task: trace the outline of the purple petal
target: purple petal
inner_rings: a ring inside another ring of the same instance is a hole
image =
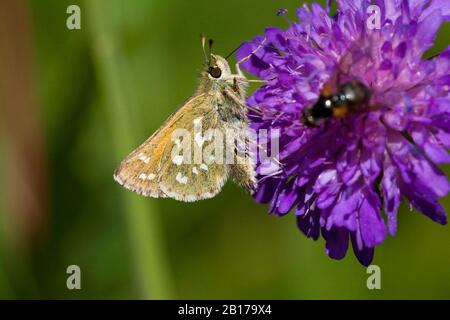
[[[371,263],[373,259],[374,255],[374,249],[372,248],[362,247],[358,247],[356,238],[354,234],[351,234],[351,238],[353,250],[355,255],[360,263],[365,266],[369,266]]]
[[[435,39],[440,28],[443,22],[441,10],[438,9],[432,12],[421,21],[418,27],[416,41],[419,46],[417,53],[421,55],[428,49],[432,47],[434,43],[434,39]]]
[[[429,16],[429,14],[437,10],[441,10],[442,17],[446,20],[450,20],[450,2],[447,0],[431,0],[431,2],[431,3],[426,9],[421,15],[421,20],[425,17]],[[426,1],[422,0],[421,2],[423,2],[430,3],[430,1]]]
[[[359,191],[350,189],[346,192],[340,194],[340,196],[331,210],[331,212],[328,218],[326,227],[329,231],[335,227],[344,227],[351,231],[355,231],[357,227],[356,216],[356,212],[358,208],[360,197]]]
[[[319,212],[313,210],[309,210],[308,212],[303,215],[298,215],[297,218],[297,224],[299,229],[304,233],[306,237],[315,239],[316,241],[319,237],[320,233],[320,224],[319,222],[320,216]]]
[[[344,228],[338,228],[328,231],[324,228],[322,228],[322,234],[326,242],[326,254],[331,258],[339,260],[345,257],[348,248],[349,236],[349,232]]]
[[[282,215],[287,214],[292,208],[295,204],[298,198],[298,193],[295,184],[295,179],[292,179],[284,188],[279,194],[275,208],[277,214]]]
[[[355,12],[361,10],[362,10],[363,6],[364,0],[337,0],[338,6],[340,11],[345,11],[349,10]]]
[[[381,208],[381,203],[379,198],[377,194],[372,191],[366,190],[362,194],[362,199],[359,207],[358,218],[359,223],[359,227],[364,244],[363,246],[372,248],[379,244],[383,242],[386,236],[386,226],[380,212]]]
[[[396,170],[392,165],[391,159],[387,156],[385,157],[382,184],[382,188],[384,200],[384,206],[387,217],[387,222],[388,230],[391,236],[395,235],[397,228],[397,214],[401,199],[400,191],[398,186]]]
[[[445,210],[439,203],[436,196],[426,187],[416,181],[414,184],[409,184],[402,180],[400,187],[401,191],[408,199],[413,206],[420,212],[424,214],[434,221],[441,224],[447,224],[447,218]]]
[[[244,69],[258,77],[262,78],[269,77],[268,72],[270,65],[269,61],[274,60],[274,56],[278,55],[277,51],[269,46],[263,45],[264,37],[258,35],[253,41],[249,42],[244,42],[239,49],[236,54],[238,61],[243,60],[241,59],[249,58],[248,60],[241,63],[241,65]]]

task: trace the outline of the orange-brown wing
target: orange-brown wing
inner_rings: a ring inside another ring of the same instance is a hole
[[[162,159],[164,152],[170,152],[172,141],[172,133],[177,129],[185,128],[189,126],[192,119],[203,116],[212,110],[207,102],[208,96],[204,94],[200,94],[189,99],[173,114],[166,121],[155,133],[123,160],[115,171],[114,178],[117,182],[126,188],[139,194],[152,197],[168,197],[161,189],[159,185],[162,178],[162,168],[163,166]]]
[[[161,178],[159,184],[160,189],[169,197],[181,201],[191,202],[211,198],[218,194],[229,176],[229,166],[224,163],[226,152],[224,136],[224,124],[220,119],[219,113],[213,110],[201,116],[196,115],[190,118],[190,122],[186,127],[188,134],[184,134],[184,132],[177,132],[173,134],[172,138],[175,142],[168,145],[162,156]]]

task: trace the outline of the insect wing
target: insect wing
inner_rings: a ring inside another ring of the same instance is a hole
[[[221,164],[210,163],[211,161],[201,162],[203,157],[199,158],[198,153],[202,154],[202,150],[196,147],[200,141],[205,142],[202,136],[204,131],[215,129],[219,122],[217,111],[211,105],[211,98],[205,94],[201,94],[190,99],[164,123],[162,127],[126,158],[119,166],[114,175],[115,179],[126,188],[142,195],[158,198],[168,197],[183,201],[194,201],[212,197],[218,193],[228,176],[227,168]],[[196,124],[202,124],[200,133]]]

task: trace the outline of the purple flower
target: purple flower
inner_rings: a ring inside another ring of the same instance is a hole
[[[449,181],[438,165],[450,162],[450,156],[447,151],[450,146],[450,47],[432,59],[422,59],[424,52],[433,46],[436,35],[442,23],[450,18],[450,0],[373,0],[380,10],[380,28],[369,28],[367,20],[374,14],[367,8],[372,4],[366,0],[338,0],[338,12],[333,16],[318,4],[304,5],[296,11],[299,22],[292,23],[286,31],[271,27],[252,41],[244,43],[236,55],[240,60],[265,43],[243,66],[248,72],[268,81],[248,99],[248,104],[261,112],[250,114],[252,129],[280,129],[280,159],[282,170],[268,170],[259,163],[257,169],[261,181],[255,197],[258,202],[270,204],[270,212],[282,216],[294,209],[298,226],[305,235],[316,240],[321,234],[326,242],[326,254],[332,258],[341,259],[345,256],[350,240],[356,256],[363,265],[369,265],[373,259],[374,247],[385,240],[387,233],[394,237],[397,227],[397,213],[402,198],[407,199],[412,206],[438,223],[447,224],[445,209],[439,203],[439,199],[450,191]],[[344,81],[356,80],[368,87],[372,94],[364,112],[350,112],[345,117],[327,119],[317,127],[308,126],[301,121],[304,110],[316,103],[324,86],[337,73],[343,74]]]

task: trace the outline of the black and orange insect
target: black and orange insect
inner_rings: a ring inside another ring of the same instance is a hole
[[[333,81],[330,81],[325,85],[317,102],[311,106],[306,108],[302,114],[302,119],[305,124],[311,126],[317,126],[325,120],[332,118],[339,118],[353,112],[358,112],[366,109],[371,93],[370,89],[361,82],[355,80],[346,82],[338,86],[332,84]],[[337,90],[333,89],[337,86]]]

